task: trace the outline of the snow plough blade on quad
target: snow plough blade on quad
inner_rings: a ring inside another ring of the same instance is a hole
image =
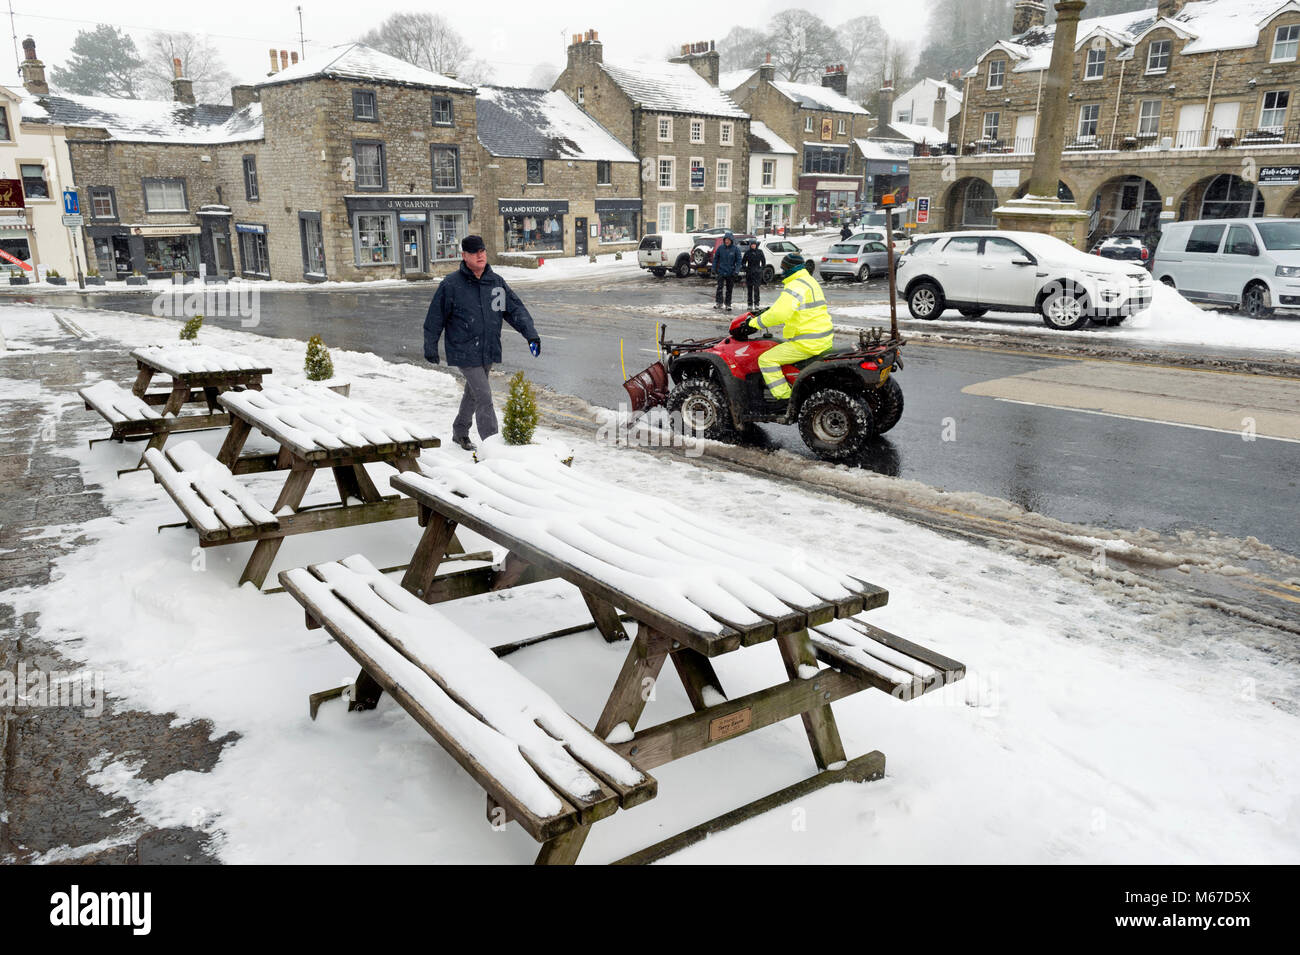
[[[625,381],[623,386],[629,395],[632,411],[638,413],[648,409],[664,405],[667,401],[669,390],[669,377],[667,369],[662,362],[656,362],[647,368]]]

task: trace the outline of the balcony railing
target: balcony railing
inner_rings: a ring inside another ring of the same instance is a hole
[[[1062,148],[1067,152],[1108,151],[1162,151],[1196,149],[1235,149],[1300,145],[1300,121],[1283,126],[1240,128],[1215,128],[1151,133],[1132,131],[1082,136],[1075,134],[1067,135]],[[967,143],[960,153],[965,156],[990,154],[1031,155],[1034,151],[1035,141],[1033,137],[985,138]]]

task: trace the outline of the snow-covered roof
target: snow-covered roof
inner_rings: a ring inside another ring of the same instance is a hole
[[[896,105],[909,99],[919,98],[921,91],[927,88],[937,90],[941,88],[946,90],[945,96],[948,100],[960,105],[963,95],[961,89],[946,82],[926,77],[914,84],[911,88],[896,96],[895,101]]]
[[[562,91],[488,86],[479,88],[476,103],[478,140],[494,156],[554,159],[602,160],[635,163],[639,160],[630,150],[594,119],[575,105]]]
[[[649,110],[728,117],[743,119],[749,116],[721,90],[713,86],[688,65],[663,61],[630,60],[617,62],[604,61],[601,67],[632,101]]]
[[[473,87],[461,81],[422,68],[362,44],[353,42],[336,46],[307,58],[256,83],[258,88],[320,77],[363,80],[429,88],[471,91]]]
[[[736,90],[747,82],[759,71],[755,68],[722,72],[719,76],[718,87],[724,91],[729,92]]]
[[[749,148],[751,153],[790,154],[796,154],[797,150],[778,136],[765,124],[757,120],[750,120]]]
[[[865,159],[894,162],[913,158],[913,143],[897,140],[869,139],[855,139],[854,143]]]
[[[947,134],[939,129],[932,126],[897,122],[891,122],[887,126],[914,143],[938,144],[947,142]]]
[[[771,85],[784,95],[804,108],[854,113],[862,115],[869,115],[866,109],[833,89],[818,85],[778,80],[773,80]]]
[[[236,111],[231,106],[207,104],[189,105],[180,102],[50,94],[24,100],[20,108],[22,118],[29,121],[104,129],[112,140],[149,143],[212,144],[258,140],[264,137],[261,104],[256,102]]]

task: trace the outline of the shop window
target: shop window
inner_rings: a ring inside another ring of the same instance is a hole
[[[146,212],[187,212],[187,203],[184,180],[179,178],[167,179],[150,178],[143,180],[143,187]]]
[[[236,225],[238,236],[242,270],[242,274],[266,278],[270,278],[269,253],[264,226],[260,232],[242,231],[240,226]]]
[[[258,201],[259,197],[256,163],[256,156],[246,154],[243,158],[243,174],[247,201]]]
[[[115,190],[111,187],[92,187],[90,191],[90,207],[91,217],[95,219],[106,219],[111,220],[117,218],[115,204]]]
[[[25,198],[30,199],[50,199],[49,189],[45,177],[45,169],[42,163],[20,163],[19,167]]]
[[[598,160],[596,166],[597,185],[612,185],[612,171],[611,162]]]
[[[432,177],[432,187],[434,191],[445,192],[457,192],[460,187],[460,181],[458,155],[458,148],[454,146],[432,146],[431,151]]]
[[[430,218],[430,229],[431,257],[436,260],[453,260],[461,258],[460,243],[467,231],[466,215],[462,213],[432,214]]]
[[[0,241],[0,251],[4,252],[8,257],[0,256],[0,271],[11,274],[25,274],[25,270],[13,261],[13,258],[31,265],[31,253],[28,239],[19,237],[2,237]]]
[[[300,213],[300,238],[301,242],[304,274],[316,277],[326,277],[326,270],[322,227],[319,213]]]
[[[629,210],[625,211],[603,211],[597,210],[597,214],[599,226],[599,242],[604,243],[619,243],[637,241],[639,212]]]
[[[433,124],[447,126],[453,125],[453,100],[449,97],[434,97],[432,109],[433,110],[432,119]]]
[[[392,216],[386,213],[374,214],[363,214],[359,213],[355,215],[354,226],[358,266],[389,264],[394,264],[394,252]]]
[[[563,214],[524,214],[503,216],[505,249],[512,252],[563,251],[564,243]]]
[[[357,189],[366,189],[383,190],[386,184],[385,148],[383,143],[372,141],[353,141],[353,154],[355,165],[355,184]]]
[[[374,91],[366,90],[352,90],[353,114],[354,120],[369,122],[377,122],[377,112],[376,95]]]
[[[543,160],[531,158],[526,160],[526,182],[529,184],[544,184],[543,171]]]
[[[142,241],[146,272],[151,273],[197,272],[199,260],[197,235],[181,235],[175,236],[145,237]]]

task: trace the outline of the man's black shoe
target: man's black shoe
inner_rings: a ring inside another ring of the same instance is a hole
[[[452,443],[467,451],[471,452],[475,451],[475,446],[468,437],[452,437]]]

